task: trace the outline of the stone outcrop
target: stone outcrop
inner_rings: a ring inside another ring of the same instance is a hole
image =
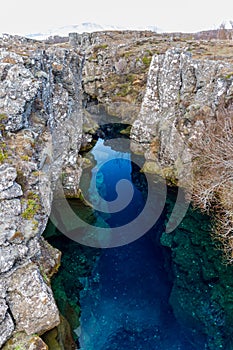
[[[42,340],[39,336],[34,334],[29,336],[22,332],[18,332],[8,343],[3,346],[2,350],[12,350],[19,349],[38,350],[48,350],[48,347]]]
[[[202,61],[205,59],[213,63],[217,60],[227,61],[232,63],[232,42],[223,40],[197,40],[195,35],[177,33],[169,34],[158,34],[151,32],[126,31],[122,32],[114,31],[109,32],[85,33],[81,35],[74,33],[70,34],[70,45],[84,52],[83,81],[84,101],[86,106],[103,105],[108,113],[116,116],[127,122],[133,123],[137,118],[141,105],[146,87],[148,71],[152,57],[159,55],[163,56],[170,48],[177,48],[188,51],[196,60]]]
[[[143,153],[146,159],[145,170],[151,172],[159,173],[166,177],[175,181],[178,177],[182,177],[182,172],[185,168],[184,175],[187,175],[188,168],[190,168],[191,156],[189,146],[190,142],[195,142],[196,139],[200,139],[205,131],[205,117],[214,118],[215,113],[221,101],[229,104],[233,97],[233,65],[227,62],[208,60],[196,60],[192,58],[189,52],[174,48],[161,55],[155,55],[152,60],[148,76],[147,86],[140,113],[133,125],[131,132],[132,146],[133,151]]]
[[[146,161],[144,165],[145,171],[161,175],[173,184],[182,186],[189,190],[192,185],[192,146],[205,135],[205,125],[215,121],[216,112],[221,104],[231,108],[233,97],[233,67],[232,63],[221,61],[193,59],[189,52],[175,48],[171,48],[163,55],[155,55],[152,60],[148,76],[147,86],[140,113],[131,130],[132,148],[134,152],[144,154]],[[177,319],[182,326],[189,334],[191,342],[195,343],[195,332],[202,334],[208,349],[222,348],[227,349],[232,347],[232,317],[231,302],[233,286],[231,282],[232,268],[224,265],[221,254],[211,238],[212,228],[207,226],[204,218],[199,216],[200,214],[190,211],[177,229],[171,233],[163,232],[160,243],[170,248],[172,265],[171,263],[173,285],[170,297],[170,303]],[[168,217],[172,211],[170,207],[168,211]],[[201,345],[196,343],[197,348]]]
[[[80,171],[77,160],[82,134],[81,85],[80,75],[82,63],[82,58],[74,50],[61,47],[57,49],[41,43],[18,37],[4,36],[0,42],[0,164],[0,284],[1,288],[0,313],[0,347],[16,332],[29,335],[36,333],[41,334],[59,324],[60,320],[58,311],[49,282],[49,279],[59,264],[60,254],[57,250],[45,244],[41,237],[46,225],[51,209],[51,204],[57,181],[63,174],[68,174],[65,188],[74,195],[78,190],[78,180],[80,176]]]
[[[39,267],[32,263],[29,263],[15,270],[10,276],[9,282],[7,282],[7,302],[14,320],[17,326],[17,331],[24,331],[29,335],[34,333],[41,334],[49,328],[55,327],[59,322],[59,316],[57,312],[57,308],[54,302],[52,291],[42,278]]]

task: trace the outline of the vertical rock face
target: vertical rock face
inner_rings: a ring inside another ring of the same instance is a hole
[[[145,168],[150,171],[161,172],[165,175],[171,176],[175,176],[180,163],[186,164],[190,162],[190,154],[187,144],[202,136],[204,129],[204,121],[206,114],[209,118],[213,118],[216,110],[221,100],[230,101],[233,97],[233,78],[230,73],[233,69],[232,64],[221,61],[201,60],[194,60],[187,51],[176,49],[169,49],[165,54],[159,55],[155,55],[152,60],[149,72],[146,91],[139,115],[137,119],[134,123],[131,131],[132,145],[133,151],[144,153],[147,160]]]
[[[205,133],[205,124],[214,123],[216,111],[222,103],[229,108],[232,103],[233,95],[233,65],[222,61],[198,60],[193,60],[188,52],[170,48],[165,54],[154,56],[151,63],[146,90],[140,113],[131,130],[132,150],[145,154],[146,162],[144,166],[145,171],[158,173],[175,183],[183,177],[184,181],[190,171],[192,158],[191,145],[202,138]],[[177,319],[184,328],[189,327],[190,337],[195,344],[196,332],[203,335],[208,349],[225,348],[232,344],[232,287],[232,268],[224,265],[221,260],[221,253],[216,249],[216,245],[211,238],[211,228],[206,225],[204,218],[190,211],[179,227],[171,233],[162,233],[161,244],[170,248],[173,273],[173,286],[170,298],[170,303]]]
[[[145,87],[145,79],[152,54],[149,49],[149,41],[153,34],[152,32],[129,31],[119,32],[114,30],[109,32],[83,33],[81,36],[76,33],[70,34],[70,44],[74,47],[80,47],[84,51],[85,59],[85,63],[83,67],[83,79],[84,103],[91,106],[96,103],[102,104],[110,115],[116,116],[127,122],[134,120],[139,111],[143,92]],[[155,42],[152,47],[155,47]]]
[[[55,327],[59,322],[59,318],[51,290],[44,281],[42,276],[41,276],[39,268],[34,264],[29,263],[17,269],[11,274],[9,282],[7,284],[7,301],[13,317],[17,326],[17,331],[24,331],[29,335],[35,333],[40,334],[51,328]]]
[[[46,255],[52,271],[59,262],[60,255],[57,250],[45,246],[41,237],[50,214],[52,200],[56,182],[62,174],[67,172],[74,181],[70,181],[67,190],[75,194],[77,189],[80,170],[78,166],[77,160],[82,134],[81,89],[81,82],[80,75],[82,62],[80,57],[74,50],[63,48],[54,48],[22,38],[6,36],[0,42],[0,287],[1,291],[0,308],[0,347],[10,338],[14,330],[24,332],[29,335],[35,333],[41,334],[59,324],[59,313],[50,287],[47,283],[46,271],[41,263]],[[45,254],[49,248],[49,254]]]

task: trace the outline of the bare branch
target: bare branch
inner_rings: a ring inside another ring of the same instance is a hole
[[[216,119],[206,118],[205,125],[205,132],[202,138],[197,141],[192,147],[193,153],[194,187],[193,194],[193,200],[196,205],[209,214],[213,214],[216,219],[215,231],[223,245],[229,261],[233,263],[233,112],[221,107],[215,117]]]

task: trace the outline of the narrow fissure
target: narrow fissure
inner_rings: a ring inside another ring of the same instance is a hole
[[[44,235],[50,243],[62,251],[62,263],[59,271],[52,281],[53,290],[60,312],[66,317],[72,328],[77,347],[83,350],[131,349],[156,350],[186,350],[205,349],[205,338],[203,334],[185,330],[179,323],[174,315],[169,299],[174,281],[171,259],[171,252],[166,243],[162,246],[160,242],[161,236],[165,229],[167,210],[167,203],[159,219],[147,233],[125,245],[121,244],[108,248],[99,248],[81,244],[63,234],[50,222]],[[142,157],[131,154],[127,134],[121,131],[129,127],[110,123],[102,126],[96,133],[96,138],[94,147],[83,155],[88,165],[83,171],[80,186],[86,201],[92,205],[87,205],[80,199],[69,199],[69,204],[72,209],[82,220],[83,224],[77,229],[82,231],[87,223],[98,228],[119,227],[126,225],[134,220],[144,208],[147,198],[147,180],[140,170],[144,161]],[[125,208],[115,213],[109,213],[106,203],[116,200],[118,195],[116,186],[122,178],[128,180],[133,185],[133,196]],[[69,228],[71,223],[67,223],[65,218],[59,218],[60,222]],[[160,193],[155,194],[155,207],[160,201]],[[156,177],[151,176],[154,183],[159,182]],[[192,330],[191,321],[187,328]]]

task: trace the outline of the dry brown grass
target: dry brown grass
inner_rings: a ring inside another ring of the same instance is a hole
[[[193,162],[194,172],[193,202],[204,211],[212,215],[215,219],[214,234],[222,243],[225,251],[228,262],[233,263],[233,110],[225,107],[220,107],[214,118],[207,118],[206,127],[204,135],[193,147],[194,158]]]

